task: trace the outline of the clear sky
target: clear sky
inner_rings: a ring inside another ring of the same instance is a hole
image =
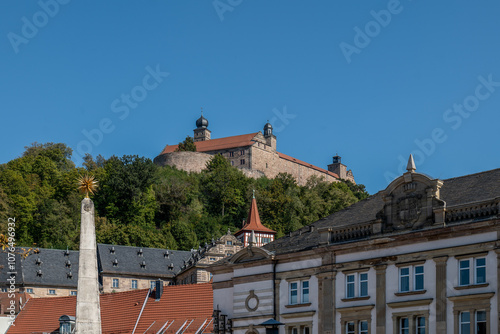
[[[40,0],[42,1],[0,1],[0,89],[1,105],[0,164],[22,155],[25,146],[33,142],[64,142],[80,156],[87,152],[104,156],[132,154],[154,158],[166,144],[176,144],[192,133],[202,106],[214,138],[257,132],[270,120],[277,131],[278,151],[325,168],[336,152],[371,194],[386,187],[390,178],[400,174],[410,153],[414,152],[417,171],[442,179],[483,171],[500,167],[500,2],[492,0],[474,1],[387,0],[365,1],[336,0],[310,1],[280,0],[133,1],[129,0],[99,1]],[[79,166],[82,160],[75,155],[74,161]]]

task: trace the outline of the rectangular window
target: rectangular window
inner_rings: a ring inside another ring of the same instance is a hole
[[[468,312],[461,312],[460,315],[460,334],[471,334],[470,327],[470,313]]]
[[[359,334],[368,334],[368,321],[360,321],[359,326]]]
[[[399,333],[402,334],[409,334],[409,319],[407,318],[401,318],[400,321],[400,329]]]
[[[477,311],[476,314],[476,334],[485,334],[487,333],[486,328],[487,330],[486,321],[486,311]]]
[[[210,261],[216,261],[216,258],[212,257],[211,259],[210,257]]]
[[[414,269],[414,290],[418,291],[420,290],[424,290],[424,267],[422,266],[415,266]]]
[[[138,281],[136,280],[132,280],[131,283],[131,288],[133,289],[137,289],[138,287]]]
[[[298,302],[298,284],[297,282],[293,282],[291,283],[290,284],[290,304],[297,304]]]
[[[241,150],[240,153],[241,156],[244,156],[245,154],[245,150]]]
[[[346,325],[346,334],[355,334],[355,323],[353,322],[347,322]]]
[[[301,299],[301,303],[308,303],[309,301],[309,281],[302,281],[302,288]]]
[[[459,285],[463,286],[464,285],[470,285],[470,260],[460,260],[459,263]]]
[[[229,157],[234,157],[234,152],[229,152]]]
[[[304,327],[302,332],[304,333],[302,334],[310,334],[310,328],[306,326],[307,327]]]
[[[226,244],[229,245],[233,245],[233,242],[231,241],[227,241]]]
[[[291,330],[291,334],[298,334],[298,329],[295,327],[294,326]]]
[[[245,165],[245,159],[241,159],[240,161],[240,165]]]
[[[417,317],[416,322],[416,333],[419,334],[425,334],[426,327],[425,322],[425,317]]]
[[[355,296],[355,274],[351,274],[346,276],[346,298],[354,298]]]
[[[368,296],[368,274],[366,273],[360,273],[359,276],[359,296],[362,297]]]
[[[113,278],[112,283],[112,287],[115,288],[119,288],[119,279],[115,278]]]
[[[262,241],[262,244],[266,244],[271,242],[269,237],[263,237],[261,241]]]
[[[56,290],[52,289],[49,289],[48,294],[51,295],[55,295],[56,294]]]
[[[3,287],[1,288],[1,292],[5,292],[4,293],[8,291],[8,289]]]
[[[486,283],[486,258],[476,258],[475,261],[475,284],[481,284]]]
[[[31,288],[27,288],[27,293],[33,293],[33,289]]]
[[[72,296],[76,296],[77,295],[77,291],[71,291],[70,294]]]
[[[410,268],[408,267],[403,267],[405,268],[400,268],[400,292],[409,292],[410,290]]]

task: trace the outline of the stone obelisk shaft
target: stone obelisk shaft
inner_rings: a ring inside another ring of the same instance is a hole
[[[77,294],[76,323],[75,334],[101,334],[101,318],[99,298],[99,290],[97,260],[96,239],[94,217],[94,204],[88,197],[82,200],[81,213],[81,229],[80,238],[79,261],[78,284]]]

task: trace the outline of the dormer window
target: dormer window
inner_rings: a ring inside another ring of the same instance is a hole
[[[68,249],[66,249],[64,253],[64,256],[69,256],[69,254],[70,254]]]
[[[139,257],[142,257],[143,255],[143,250],[144,249],[140,248],[137,253]]]
[[[71,264],[70,260],[67,260],[66,262],[66,266],[67,268],[71,268]]]
[[[69,334],[73,333],[75,328],[76,318],[73,316],[62,315],[59,319],[60,324],[60,328],[59,333],[62,334]]]
[[[169,258],[170,253],[169,253],[168,249],[164,254],[164,255],[165,258]]]
[[[38,257],[35,261],[35,262],[37,265],[41,265],[42,262],[40,258]]]
[[[174,268],[173,262],[172,264],[171,262],[168,266],[168,270],[173,270]]]
[[[117,267],[118,265],[118,260],[115,258],[112,263],[113,267]]]
[[[115,248],[113,245],[110,249],[110,253],[113,254],[115,254]]]
[[[71,271],[67,273],[67,277],[68,279],[72,279],[73,277],[73,275]]]
[[[142,269],[143,267],[143,269],[146,268],[146,262],[144,261],[142,261],[140,265]]]
[[[38,277],[41,277],[42,275],[42,270],[37,270],[36,274],[37,274]]]

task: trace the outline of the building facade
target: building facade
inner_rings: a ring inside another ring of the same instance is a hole
[[[202,116],[196,122],[196,128],[194,132],[194,140],[198,152],[177,152],[178,145],[167,145],[163,150],[154,160],[155,164],[175,166],[180,169],[192,172],[199,172],[205,168],[207,163],[213,155],[220,154],[228,159],[232,165],[242,170],[245,175],[256,178],[264,176],[272,179],[280,173],[290,173],[300,185],[305,185],[310,176],[317,176],[331,182],[337,182],[341,179],[348,180],[355,183],[352,171],[347,169],[346,165],[342,164],[339,156],[335,156],[331,165],[326,170],[277,151],[277,140],[270,123],[265,124],[263,132],[259,132],[215,139],[211,139],[211,133],[208,129],[208,120]]]
[[[416,171],[411,157],[406,173],[392,182],[385,190],[260,248],[250,247],[213,266],[214,308],[217,304],[232,322],[235,334],[266,333],[260,324],[272,318],[282,322],[279,333],[296,334],[368,334],[429,333],[433,334],[500,333],[499,313],[500,297],[500,169],[445,180],[433,179]]]

